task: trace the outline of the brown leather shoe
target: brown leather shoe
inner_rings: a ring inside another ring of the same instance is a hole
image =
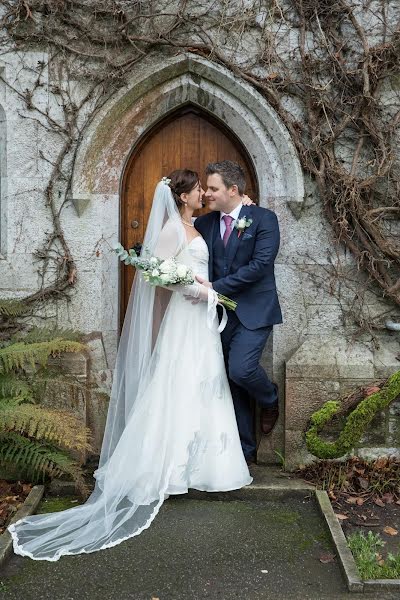
[[[278,418],[279,414],[279,408],[277,404],[271,407],[262,408],[261,410],[260,421],[261,431],[264,435],[268,435],[273,429]]]

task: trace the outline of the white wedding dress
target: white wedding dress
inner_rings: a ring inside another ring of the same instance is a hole
[[[203,302],[194,305],[179,293],[173,293],[159,332],[152,360],[152,374],[150,383],[136,402],[134,412],[111,459],[111,469],[117,477],[124,477],[127,497],[131,494],[135,501],[157,494],[157,490],[163,489],[165,494],[184,494],[191,488],[207,491],[226,491],[240,488],[252,481],[242,450],[229,386],[226,374],[220,337],[216,321],[212,330],[207,327],[207,304]],[[197,274],[208,279],[208,248],[203,238],[198,236],[188,244],[177,257],[177,261],[190,267]],[[94,474],[101,486],[103,475],[110,465],[106,465]]]
[[[61,555],[84,553],[110,547],[138,534],[151,524],[166,497],[171,494],[185,494],[189,488],[210,491],[225,491],[237,489],[251,483],[252,479],[242,452],[231,395],[225,369],[217,319],[208,327],[209,307],[203,302],[194,305],[180,293],[172,293],[158,335],[151,359],[151,372],[144,389],[140,389],[121,436],[107,461],[95,472],[96,490],[85,504],[65,511],[47,515],[36,515],[22,519],[9,527],[13,540],[15,552],[39,560],[57,560]],[[199,236],[186,245],[176,258],[180,262],[190,266],[195,273],[208,279],[208,250],[205,241]]]

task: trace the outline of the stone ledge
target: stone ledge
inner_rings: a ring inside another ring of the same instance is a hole
[[[345,578],[347,586],[350,592],[356,592],[363,593],[364,589],[364,584],[360,577],[355,561],[347,543],[345,536],[338,520],[333,510],[327,492],[320,490],[316,490],[315,494],[318,505],[329,530],[336,549],[338,560]]]
[[[44,492],[44,485],[35,485],[32,489],[21,507],[17,511],[11,520],[10,524],[14,523],[20,519],[33,514],[35,512]],[[6,528],[6,530],[0,537],[0,568],[8,560],[12,553],[13,544],[11,535]]]
[[[400,579],[383,579],[379,580],[368,580],[364,581],[364,592],[376,591],[381,590],[381,591],[386,590],[400,590]]]

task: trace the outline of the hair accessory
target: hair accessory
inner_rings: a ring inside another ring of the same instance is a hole
[[[167,178],[168,177],[163,177],[161,181],[166,185],[169,185],[171,183],[171,179]]]

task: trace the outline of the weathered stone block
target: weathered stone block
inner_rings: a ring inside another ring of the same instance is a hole
[[[293,430],[285,431],[285,468],[290,471],[294,470],[304,465],[312,463],[315,459],[306,449],[304,433],[303,431]]]
[[[90,360],[90,368],[91,372],[95,373],[99,371],[102,371],[108,368],[106,356],[101,332],[94,332],[85,337],[84,342],[88,349]]]
[[[375,375],[377,379],[382,378],[387,378],[395,372],[400,369],[400,360],[397,358],[400,354],[400,348],[398,334],[396,331],[391,334],[389,333],[382,340],[380,347],[374,351],[374,363]]]
[[[307,378],[319,380],[349,378],[365,380],[373,379],[374,371],[373,354],[366,346],[359,344],[350,345],[345,339],[339,336],[309,336],[286,364],[286,378]]]
[[[318,380],[300,379],[289,378],[286,380],[285,417],[285,430],[303,430],[311,415],[323,405],[326,401],[337,399],[339,392],[339,383],[334,380],[326,380],[322,381]]]
[[[400,450],[400,399],[391,404],[388,413],[388,441],[389,445],[398,447]]]
[[[384,447],[387,441],[387,415],[384,410],[376,415],[361,438],[359,443],[357,444],[357,448],[368,447],[375,447],[379,446]]]
[[[100,454],[106,421],[109,401],[109,394],[100,389],[91,389],[88,395],[87,412],[87,425],[90,429],[92,434],[92,445],[94,454]]]
[[[88,355],[82,353],[67,352],[69,353],[64,353],[59,357],[49,359],[48,363],[51,368],[56,368],[80,379],[86,379],[88,374]]]
[[[64,382],[51,382],[46,385],[45,393],[41,400],[41,405],[54,409],[66,411],[70,413],[79,420],[85,427],[87,423],[87,397],[86,380],[77,384]],[[82,464],[86,462],[87,455],[86,451],[83,452],[71,451],[72,456]]]

